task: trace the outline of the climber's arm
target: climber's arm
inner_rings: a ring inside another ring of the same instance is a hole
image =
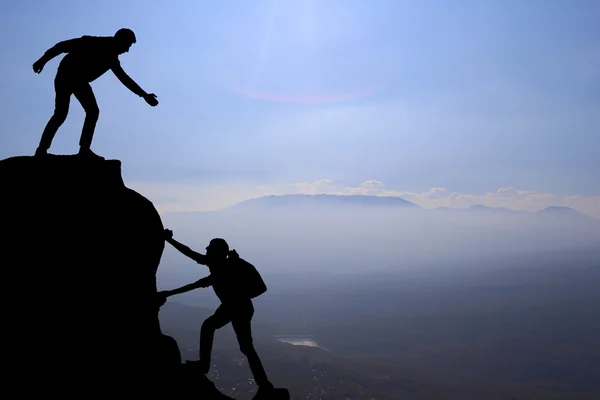
[[[167,297],[183,293],[199,288],[205,288],[211,285],[211,275],[208,276],[190,284],[188,284],[176,289],[160,292]]]
[[[117,61],[111,69],[120,82],[135,94],[141,97],[145,97],[147,94],[128,74],[124,71],[117,59]]]
[[[200,264],[206,265],[206,256],[202,254],[196,252],[192,250],[188,247],[177,241],[171,237],[164,239],[169,243],[176,249],[186,256],[192,259]]]
[[[66,40],[58,43],[51,48],[46,51],[39,61],[44,64],[45,64],[52,59],[57,56],[63,53],[67,53],[73,50],[81,42],[82,38],[75,38],[73,39]]]
[[[80,45],[82,40],[85,36],[84,37],[71,39],[59,42],[51,48],[46,51],[33,65],[34,72],[39,73],[42,71],[46,63],[52,59],[60,54],[70,52]]]

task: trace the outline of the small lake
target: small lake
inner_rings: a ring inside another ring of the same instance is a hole
[[[325,349],[319,345],[315,340],[309,337],[301,337],[283,336],[279,336],[275,338],[279,341],[291,344],[297,346],[313,347]]]

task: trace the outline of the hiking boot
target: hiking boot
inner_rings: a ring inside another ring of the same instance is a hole
[[[195,360],[193,361],[186,361],[186,364],[190,365],[196,368],[199,368],[202,373],[207,375],[210,369],[210,362],[205,362],[201,360]]]
[[[88,148],[80,148],[78,155],[86,158],[100,161],[105,159],[105,158],[96,154]]]
[[[271,394],[274,389],[273,385],[269,383],[270,384],[266,384],[260,385],[256,393],[253,397],[253,400],[256,400],[265,399]]]
[[[39,147],[36,150],[35,155],[33,156],[38,157],[43,157],[48,156],[47,150]]]

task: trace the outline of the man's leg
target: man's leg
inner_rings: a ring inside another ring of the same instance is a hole
[[[54,112],[44,129],[39,145],[36,151],[36,156],[45,155],[50,147],[53,139],[59,127],[63,124],[67,117],[70,103],[70,97],[72,93],[69,84],[60,79],[54,79],[55,95],[55,105]]]
[[[200,337],[199,362],[203,373],[208,373],[210,369],[211,356],[215,330],[220,329],[231,321],[229,314],[223,305],[220,305],[213,315],[204,321],[201,327]]]
[[[251,328],[251,322],[252,314],[236,316],[232,319],[232,325],[236,335],[241,351],[246,357],[255,380],[260,389],[272,389],[273,387],[267,376],[261,361],[253,345],[253,342]]]
[[[81,137],[79,142],[80,148],[79,154],[89,156],[87,155],[99,157],[91,151],[91,145],[96,125],[99,115],[99,110],[94,93],[89,83],[79,84],[74,90],[73,93],[82,106],[86,114],[82,131]]]

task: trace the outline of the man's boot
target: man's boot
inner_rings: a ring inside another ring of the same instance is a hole
[[[104,160],[105,158],[94,153],[90,148],[84,147],[80,147],[80,149],[78,155],[89,159],[99,160]]]
[[[210,370],[210,361],[206,362],[205,360],[195,360],[193,361],[189,360],[185,362],[187,363],[186,364],[199,369],[199,371],[203,374],[207,374]]]
[[[35,157],[44,157],[48,155],[47,150],[47,149],[40,147],[36,148]]]
[[[253,397],[253,399],[258,400],[263,399],[267,397],[273,392],[274,388],[273,384],[270,383],[270,382],[260,383],[256,393]]]

